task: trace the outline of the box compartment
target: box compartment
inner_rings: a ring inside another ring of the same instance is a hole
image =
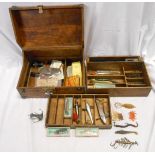
[[[151,89],[151,85],[147,71],[144,63],[140,57],[133,56],[131,57],[127,56],[121,57],[91,57],[87,59],[86,70],[86,77],[87,93],[107,93],[111,95],[109,96],[147,96],[149,93]]]
[[[46,127],[69,127],[73,128],[80,127],[95,127],[103,129],[109,129],[112,127],[112,123],[111,110],[109,96],[106,94],[56,94],[58,95],[53,95],[49,98],[48,103],[47,113],[46,118]],[[72,97],[73,99],[73,107],[72,109],[74,113],[75,109],[75,102],[78,102],[79,108],[79,115],[80,121],[78,123],[74,121],[73,120],[73,112],[71,118],[64,118],[64,110],[65,98],[67,98],[68,97]],[[100,99],[102,101],[104,113],[106,114],[106,124],[103,123],[100,118],[99,115],[96,103],[96,99]],[[91,109],[91,113],[93,117],[93,124],[91,124],[89,116],[86,110],[86,102],[89,103]]]
[[[84,32],[83,25],[83,5],[68,5],[64,6],[47,6],[25,7],[20,7],[14,6],[10,8],[10,13],[13,25],[15,36],[17,42],[22,49],[23,53],[23,65],[18,84],[17,88],[22,97],[26,98],[27,97],[47,97],[51,94],[58,93],[68,94],[66,93],[83,93],[85,85],[85,73],[83,59],[84,38],[83,36]],[[33,63],[38,62],[38,61],[48,66],[52,60],[59,60],[63,61],[64,79],[62,82],[61,86],[56,87],[44,86],[40,87],[36,87],[36,77],[33,75],[37,75],[38,69],[37,67],[33,67]],[[80,61],[81,65],[82,79],[82,83],[79,87],[75,86],[67,87],[64,85],[66,76],[67,65],[72,62],[77,62],[75,61]]]

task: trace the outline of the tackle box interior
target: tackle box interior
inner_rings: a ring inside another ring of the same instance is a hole
[[[84,89],[85,81],[85,75],[83,59],[84,38],[83,35],[83,5],[68,5],[64,6],[47,6],[25,7],[20,7],[14,6],[10,8],[10,13],[13,25],[16,40],[19,45],[22,49],[23,53],[23,64],[17,88],[22,97],[47,97],[51,94],[56,93],[83,93]],[[34,63],[38,62],[42,63],[47,66],[50,65],[52,60],[61,60],[63,64],[64,78],[60,86],[53,87],[49,86],[36,87],[36,77],[33,75],[37,75],[38,71],[38,67],[34,67]],[[82,75],[81,80],[82,81],[80,86],[65,86],[66,74],[67,66],[73,62],[80,62],[81,64]]]
[[[109,96],[147,96],[149,93],[151,89],[151,85],[144,61],[140,57],[136,56],[118,56],[114,57],[91,57],[87,59],[86,70],[86,81],[87,93],[107,93],[111,95]],[[103,84],[101,83],[105,84],[105,87],[103,88],[99,85]],[[98,87],[94,84],[94,83],[98,83]]]
[[[109,129],[112,127],[112,123],[111,110],[109,96],[106,94],[56,94],[58,95],[53,95],[49,98],[48,103],[46,119],[46,127],[69,127],[73,128],[80,127],[95,127],[103,129]],[[70,118],[66,118],[64,117],[65,105],[65,100],[68,96],[69,97],[73,98],[72,115]],[[97,108],[96,100],[101,102],[103,109],[100,109],[105,113],[106,119],[106,123],[103,123],[99,115],[98,106]],[[77,101],[79,108],[79,120],[78,122],[73,120],[73,114],[76,110],[75,104]],[[86,104],[87,102],[90,106],[92,116],[93,120],[93,125],[90,119],[89,115],[86,109]]]

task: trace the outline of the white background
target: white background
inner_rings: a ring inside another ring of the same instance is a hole
[[[129,102],[136,105],[137,120],[139,124],[138,131],[138,136],[129,135],[128,138],[138,142],[138,147],[133,147],[130,151],[155,151],[155,71],[155,3],[85,3],[85,52],[85,56],[124,55],[141,55],[144,59],[149,73],[153,88],[148,97],[141,97],[111,98],[111,102],[112,106],[116,102]],[[46,130],[44,126],[45,116],[44,121],[34,124],[32,124],[28,117],[28,114],[42,108],[45,114],[46,113],[47,99],[22,99],[17,92],[16,87],[22,64],[22,52],[20,48],[16,43],[8,10],[9,7],[13,5],[23,6],[40,5],[38,4],[48,5],[65,4],[63,3],[0,3],[0,151],[115,151],[108,145],[116,139],[122,137],[114,134],[115,128],[111,130],[100,130],[100,136],[96,138],[78,138],[74,136],[74,130],[71,131],[71,137],[67,138],[50,138],[46,137]],[[117,151],[129,151],[120,147]],[[128,113],[123,108],[121,112]]]

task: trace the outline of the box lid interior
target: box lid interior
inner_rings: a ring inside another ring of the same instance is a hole
[[[83,47],[83,5],[75,5],[71,6],[48,6],[26,7],[14,7],[10,8],[10,12],[13,24],[15,34],[17,42],[23,50],[35,50],[40,49],[38,50],[44,49],[48,50],[53,49],[76,49],[80,51]],[[78,53],[81,54],[81,52]]]

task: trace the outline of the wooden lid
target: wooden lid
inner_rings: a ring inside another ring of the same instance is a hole
[[[64,49],[82,49],[84,45],[83,44],[83,5],[75,5],[71,6],[48,6],[26,7],[16,7],[14,6],[10,8],[10,13],[11,17],[17,42],[23,50],[37,50]],[[80,51],[79,54],[81,54]]]

